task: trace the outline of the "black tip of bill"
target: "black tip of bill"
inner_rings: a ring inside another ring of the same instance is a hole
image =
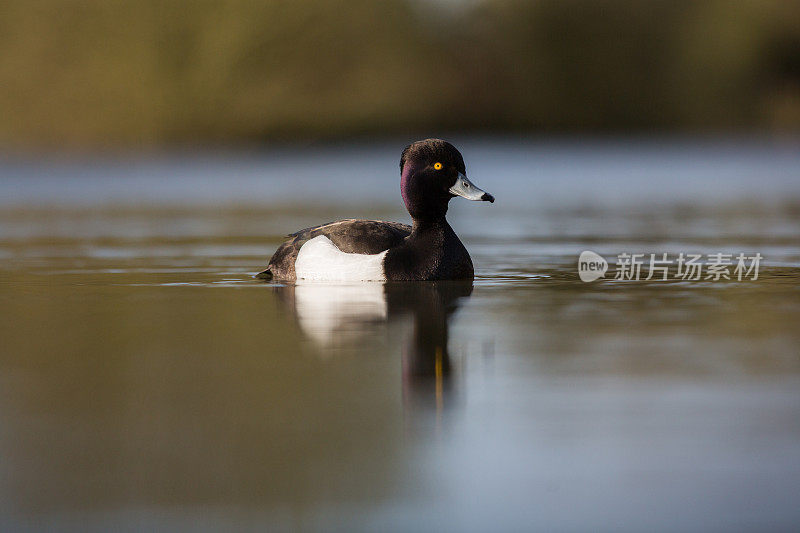
[[[483,201],[487,201],[491,203],[492,203],[496,200],[494,198],[491,194],[487,193],[484,193],[481,197],[480,199]]]

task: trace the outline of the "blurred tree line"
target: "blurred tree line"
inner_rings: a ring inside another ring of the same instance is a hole
[[[0,148],[156,146],[185,143],[236,143],[392,134],[439,134],[447,131],[557,133],[800,131],[800,1],[790,0],[439,0],[226,0],[4,0],[0,5]]]

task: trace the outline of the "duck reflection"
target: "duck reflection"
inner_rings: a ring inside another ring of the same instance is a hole
[[[323,354],[330,354],[342,346],[357,343],[397,323],[407,327],[402,350],[403,384],[404,393],[419,392],[418,398],[434,398],[440,408],[443,395],[448,390],[452,364],[448,346],[449,322],[465,298],[469,297],[473,288],[473,281],[436,281],[428,282],[365,283],[350,285],[336,285],[311,282],[275,287],[279,299],[293,312],[304,334],[315,342]]]

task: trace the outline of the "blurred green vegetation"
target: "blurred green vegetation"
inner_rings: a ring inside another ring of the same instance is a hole
[[[434,134],[453,131],[555,133],[800,131],[800,2],[792,0],[697,1],[685,0],[561,0],[375,1],[137,0],[6,0],[0,4],[0,148],[97,147],[144,147],[192,143],[209,144],[328,138],[381,134]]]

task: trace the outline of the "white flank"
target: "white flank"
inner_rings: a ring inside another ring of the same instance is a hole
[[[359,254],[342,252],[326,236],[318,236],[309,240],[300,248],[295,263],[295,268],[297,279],[327,281],[351,282],[356,281],[386,281],[383,265],[383,261],[388,249],[378,254]]]

